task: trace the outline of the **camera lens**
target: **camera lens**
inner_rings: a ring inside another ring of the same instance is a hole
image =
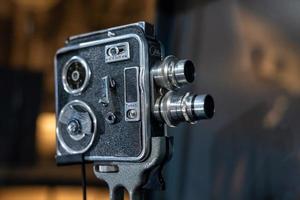
[[[185,61],[180,61],[180,63],[182,63],[184,71],[184,77],[186,80],[186,81],[190,83],[194,81],[195,70],[194,65],[190,60],[183,60]]]
[[[153,76],[155,83],[159,86],[169,90],[174,90],[194,81],[194,77],[195,71],[194,64],[189,60],[178,60],[176,57],[172,56],[168,56],[162,61],[153,68],[152,71]]]
[[[88,67],[87,63],[81,58],[77,56],[74,56],[64,65],[62,77],[65,91],[66,91],[71,94],[77,94],[83,91],[88,83],[90,76],[90,70]]]
[[[196,114],[194,115],[198,117],[196,118],[200,120],[203,119],[210,119],[213,117],[214,113],[214,101],[212,97],[213,96],[207,95],[196,95],[193,102],[193,107],[192,111]]]
[[[155,117],[159,120],[164,122],[170,126],[176,126],[178,123],[186,121],[187,122],[194,123],[200,120],[205,119],[209,119],[213,117],[214,113],[214,103],[213,98],[209,95],[195,95],[188,93],[184,95],[180,95],[176,94],[172,91],[170,91],[158,99],[155,104],[153,113]]]

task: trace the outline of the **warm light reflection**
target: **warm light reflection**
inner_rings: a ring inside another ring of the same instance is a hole
[[[77,186],[72,187],[60,186],[55,187],[37,186],[28,186],[24,187],[10,187],[0,188],[0,199],[3,200],[49,200],[47,199],[56,200],[82,200],[82,192],[81,187]],[[109,200],[109,195],[108,190],[103,188],[89,187],[87,190],[87,199],[91,200],[95,200],[99,199],[104,200]],[[124,198],[128,200],[128,197]]]
[[[6,187],[0,189],[0,199],[3,200],[46,200],[47,198],[47,188],[45,187],[34,187],[36,188],[30,187],[10,187],[6,188]]]
[[[42,113],[38,116],[37,121],[36,141],[38,155],[42,157],[53,157],[53,156],[55,152],[55,113]]]
[[[35,10],[46,11],[52,8],[60,2],[57,0],[45,0],[41,1],[31,0],[16,0],[14,1],[18,6],[23,7],[29,9]]]

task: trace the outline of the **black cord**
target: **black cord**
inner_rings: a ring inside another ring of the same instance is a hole
[[[86,179],[86,171],[85,162],[83,158],[82,161],[81,167],[82,179],[82,188],[83,196],[83,200],[84,200],[88,199],[86,197],[86,190],[87,186]]]

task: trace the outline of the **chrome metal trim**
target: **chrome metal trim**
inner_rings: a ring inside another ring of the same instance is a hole
[[[97,132],[97,120],[95,115],[91,109],[85,102],[78,100],[74,100],[72,101],[67,103],[62,109],[59,115],[58,120],[56,126],[56,131],[57,141],[59,142],[63,149],[65,149],[68,153],[73,154],[77,154],[86,152],[91,146],[93,144],[96,132]],[[73,106],[71,105],[78,105],[83,107],[88,111],[92,118],[92,121],[94,125],[94,132],[92,133],[92,137],[90,143],[83,149],[79,151],[77,151],[71,148],[66,144],[61,136],[58,125],[59,125],[59,120],[64,113],[66,108],[69,106]]]
[[[88,84],[91,75],[91,71],[86,62],[84,59],[78,56],[74,56],[66,62],[63,67],[62,76],[62,81],[64,89],[64,90],[70,94],[76,95],[80,95],[83,90],[85,89]],[[77,62],[81,63],[84,68],[86,72],[86,76],[83,84],[80,88],[73,90],[75,89],[70,88],[70,87],[67,81],[67,71],[69,67],[70,67],[72,63]]]
[[[169,98],[173,95],[173,91],[168,91],[170,92],[167,92],[163,98],[162,97],[160,108],[161,115],[167,125],[171,127],[175,127],[177,125],[175,124],[171,121],[171,120],[169,116],[169,112],[171,105],[171,98]]]
[[[142,21],[138,22],[125,25],[118,26],[114,27],[101,30],[81,34],[69,37],[69,41],[82,38],[104,33],[106,32],[111,33],[113,33],[113,31],[124,28],[132,26],[138,26],[144,30],[145,30],[145,25],[146,23]],[[115,37],[111,35],[110,37]]]
[[[182,113],[185,120],[185,121],[190,123],[193,124],[197,123],[197,120],[193,120],[192,116],[189,115],[189,113],[192,113],[192,99],[194,95],[190,94],[192,93],[187,92],[183,97],[181,103],[182,101]]]
[[[158,62],[154,65],[156,66],[151,69],[153,75],[154,81],[157,85],[168,90],[176,90],[187,84],[191,83],[194,79],[194,67],[193,63],[189,60],[180,60],[174,56],[170,55]]]
[[[137,67],[126,67],[128,68],[124,68],[124,102],[125,102],[124,107],[125,121],[139,121],[140,119],[140,101],[139,80],[139,68]],[[137,84],[136,82],[137,97],[137,101],[135,102],[127,102],[126,99],[126,93],[127,95],[126,86],[126,78],[125,71],[131,69],[136,69],[136,76]],[[127,112],[132,109],[135,109],[137,112],[137,114],[135,118],[129,118],[128,119]]]
[[[107,106],[109,103],[109,82],[108,84],[110,78],[109,76],[105,76],[101,78],[100,85],[100,98],[98,102],[99,104],[100,102],[103,106]]]
[[[62,155],[60,151],[57,149],[56,154],[57,156],[61,156]]]

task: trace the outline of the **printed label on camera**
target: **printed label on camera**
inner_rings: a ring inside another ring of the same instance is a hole
[[[122,42],[124,43],[119,43],[111,45],[106,45],[105,48],[105,62],[108,63],[120,61],[129,59],[130,57],[129,43],[127,42]]]

